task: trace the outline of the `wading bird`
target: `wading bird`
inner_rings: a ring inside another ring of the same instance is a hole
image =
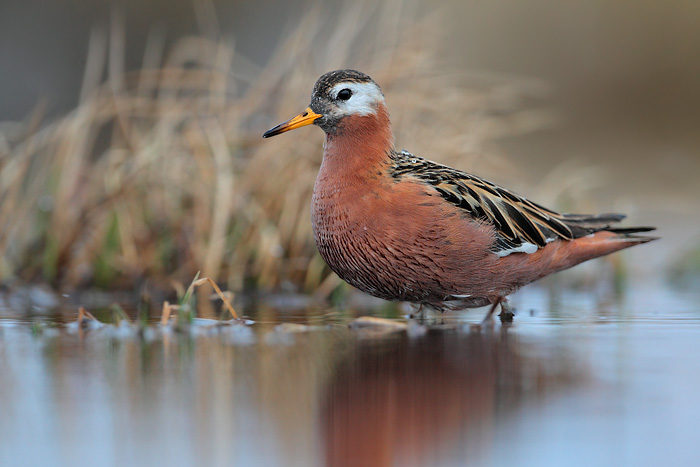
[[[396,149],[384,96],[380,88],[369,76],[355,70],[337,70],[322,75],[314,85],[309,107],[300,114],[266,132],[265,138],[314,123],[325,131],[324,155],[312,197],[312,221],[315,240],[321,255],[332,270],[348,283],[376,297],[419,304],[419,315],[425,306],[441,311],[492,305],[483,322],[489,319],[500,303],[503,317],[512,317],[505,297],[528,283],[585,261],[655,239],[635,234],[655,229],[651,227],[620,228],[611,226],[625,218],[622,214],[583,215],[557,213],[481,178]]]

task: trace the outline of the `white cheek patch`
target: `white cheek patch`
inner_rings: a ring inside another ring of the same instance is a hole
[[[337,109],[337,116],[354,115],[364,116],[372,114],[376,114],[377,105],[384,102],[384,97],[376,84],[369,82],[367,83],[339,83],[331,89],[330,94],[336,101]],[[352,96],[347,101],[337,100],[338,93],[344,89],[348,89],[352,92]]]

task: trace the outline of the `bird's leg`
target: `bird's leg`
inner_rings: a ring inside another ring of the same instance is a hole
[[[504,299],[504,297],[497,297],[492,303],[492,305],[488,312],[484,318],[481,323],[481,327],[489,323],[493,314],[494,313],[496,308]]]
[[[512,307],[509,304],[507,299],[505,297],[500,301],[501,313],[498,315],[502,323],[505,322],[512,322],[514,315]]]
[[[417,319],[423,319],[424,317],[424,313],[425,313],[423,309],[424,305],[423,303],[420,303],[418,309],[414,312],[410,314],[410,318]]]

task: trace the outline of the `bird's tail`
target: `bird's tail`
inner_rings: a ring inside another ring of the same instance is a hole
[[[567,224],[572,230],[576,232],[575,236],[585,236],[598,231],[605,231],[618,234],[618,236],[612,238],[618,241],[627,241],[633,243],[644,243],[659,238],[633,234],[648,232],[656,230],[656,228],[651,226],[633,227],[612,227],[612,224],[620,223],[626,216],[623,214],[608,213],[597,215],[587,215],[565,214],[563,216]]]
[[[623,227],[625,228],[619,227],[609,228],[603,229],[610,232],[627,235],[638,233],[649,232],[656,230],[656,227],[647,226],[643,227]],[[654,238],[656,237],[651,237],[637,236],[643,238]]]

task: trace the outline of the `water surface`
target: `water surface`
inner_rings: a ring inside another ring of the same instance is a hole
[[[56,316],[30,317],[6,308],[0,312],[0,465],[466,465],[696,465],[700,460],[696,423],[700,416],[700,315],[699,294],[650,284],[618,294],[596,294],[529,287],[512,299],[519,310],[514,323],[477,331],[469,325],[479,319],[481,310],[459,313],[422,325],[411,323],[407,328],[352,328],[347,325],[358,315],[351,310],[324,309],[251,312],[249,325],[212,326],[202,321],[185,333],[153,325],[143,334],[125,325],[79,329],[74,325],[58,325]]]

